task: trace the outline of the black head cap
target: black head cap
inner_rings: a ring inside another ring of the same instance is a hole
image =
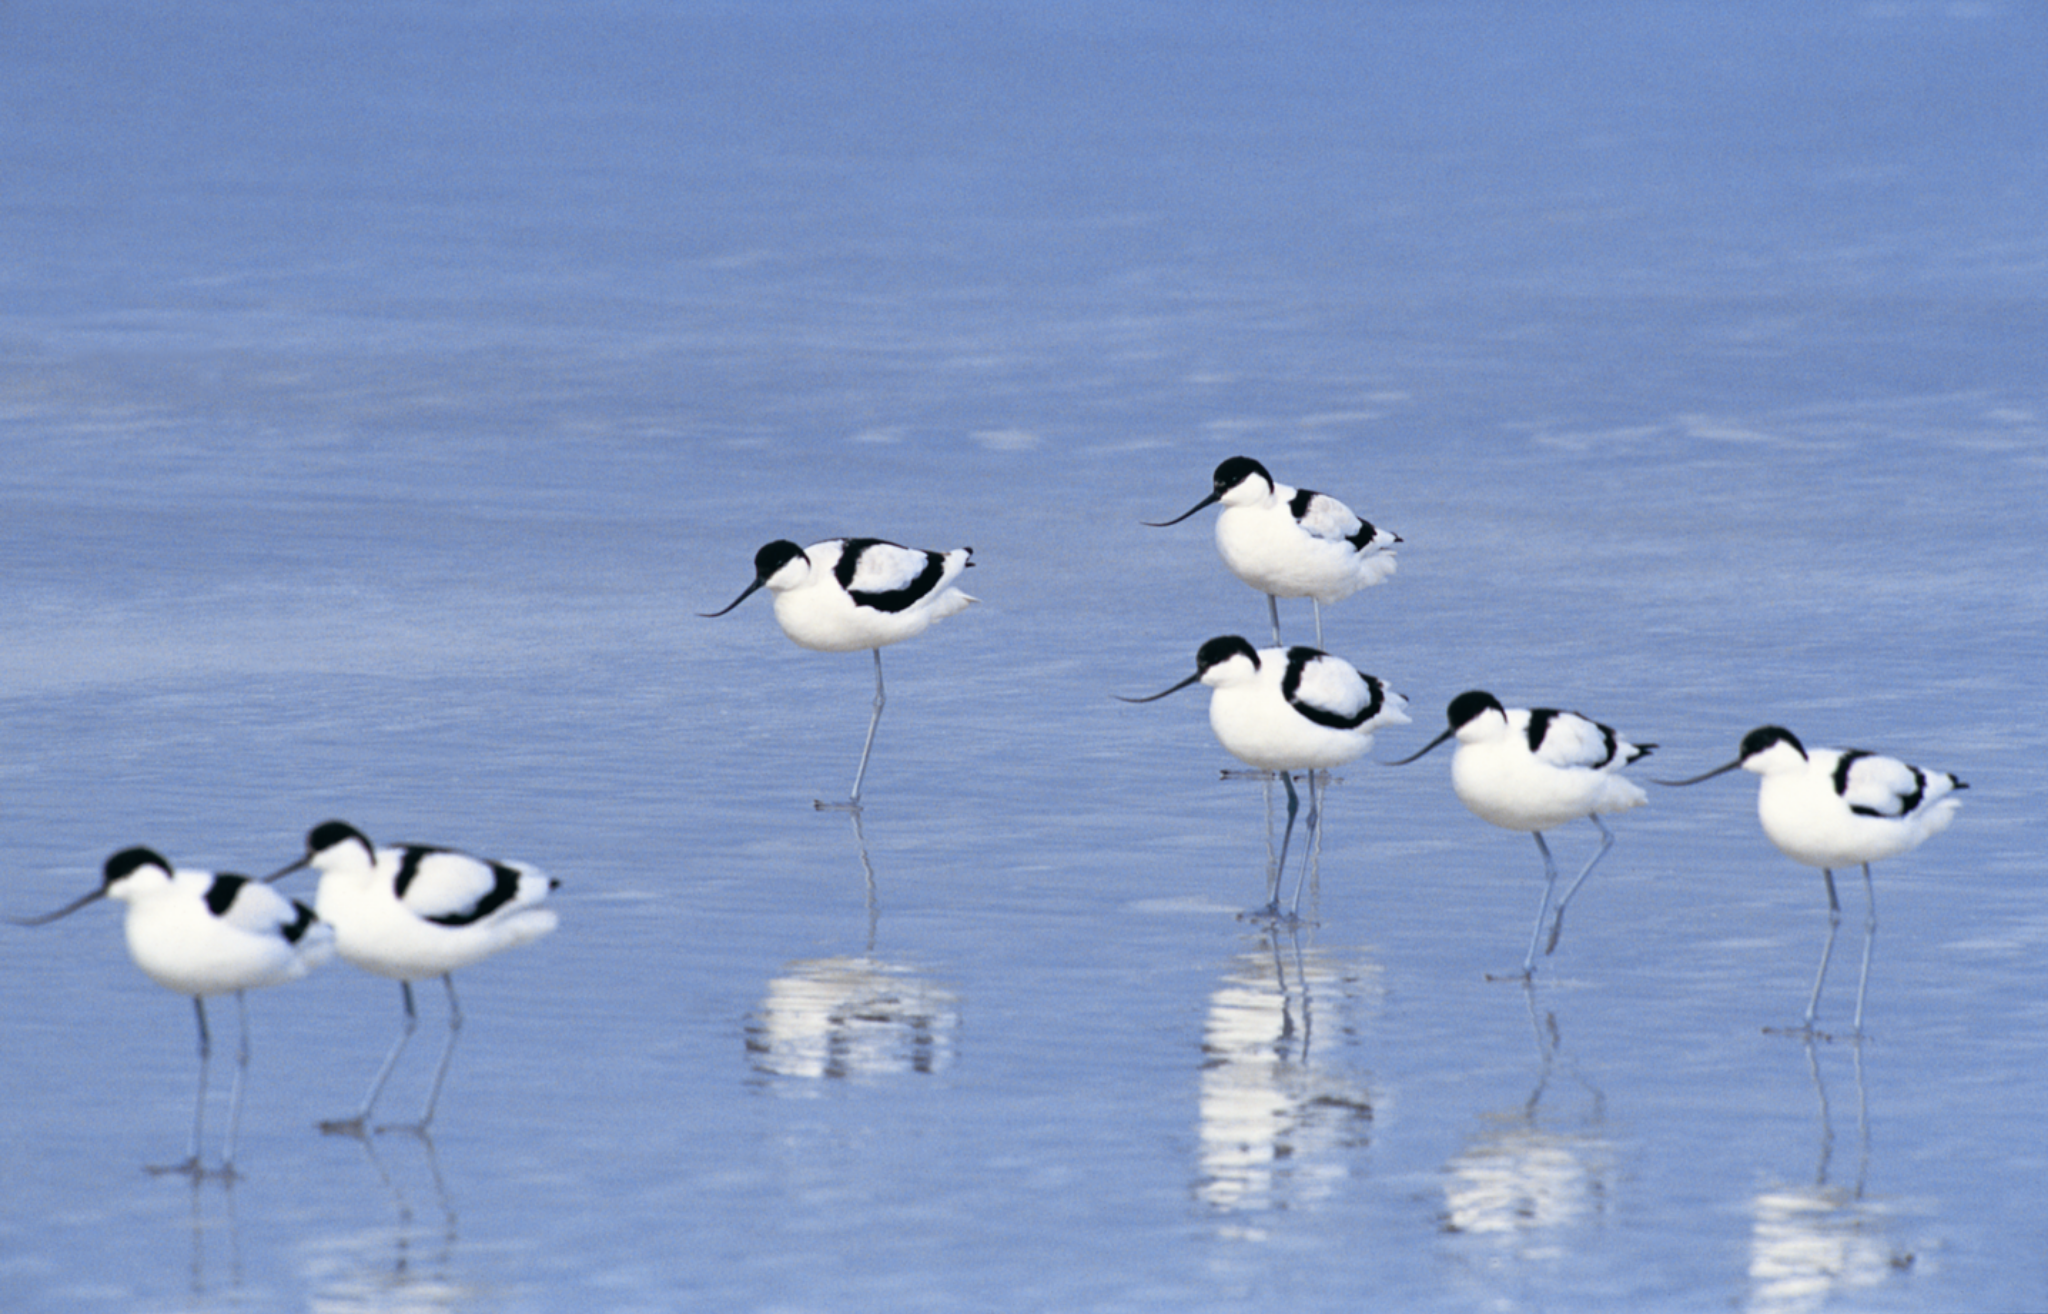
[[[1745,735],[1740,745],[1739,758],[1744,760],[1766,751],[1779,742],[1788,743],[1803,759],[1807,755],[1802,743],[1791,731],[1780,726],[1768,725],[1753,730]]]
[[[1219,496],[1241,483],[1248,477],[1256,475],[1271,485],[1273,481],[1267,469],[1257,460],[1240,455],[1229,458],[1219,464],[1214,471],[1214,489]]]
[[[146,847],[136,846],[119,851],[107,859],[103,867],[103,885],[109,887],[144,867],[154,866],[170,872],[172,866],[162,855]]]
[[[802,548],[790,540],[776,540],[765,545],[758,550],[754,559],[757,572],[757,578],[764,581],[781,569],[791,561],[807,557]]]
[[[365,848],[374,851],[370,841],[357,829],[345,821],[331,820],[312,828],[307,837],[307,850],[309,854],[322,852],[353,839],[361,842]]]
[[[1249,658],[1256,668],[1259,664],[1257,653],[1250,643],[1240,636],[1233,635],[1214,638],[1202,644],[1197,653],[1197,669],[1204,672],[1229,660],[1235,656],[1241,655]]]
[[[1501,711],[1505,710],[1496,697],[1486,691],[1472,690],[1459,695],[1450,702],[1447,709],[1447,719],[1453,729],[1461,728],[1488,710]]]

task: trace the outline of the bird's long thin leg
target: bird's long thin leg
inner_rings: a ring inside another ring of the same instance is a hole
[[[424,1136],[430,1127],[464,1020],[450,974],[444,974],[442,978],[448,998],[449,1010],[448,1033],[424,1109],[419,1120],[412,1124],[390,1124],[378,1127],[377,1131],[408,1130]]]
[[[1272,838],[1274,825],[1273,793],[1272,788],[1274,773],[1266,771],[1262,787],[1265,816],[1265,836],[1270,884],[1271,873],[1278,870],[1277,859]]]
[[[204,1112],[208,1086],[208,1071],[210,1056],[210,1035],[203,997],[193,996],[198,1038],[199,1076],[192,1131],[186,1159],[179,1164],[149,1166],[148,1171],[153,1174],[185,1173],[196,1177],[200,1175],[200,1149],[203,1137]]]
[[[1297,917],[1302,891],[1307,881],[1310,865],[1320,848],[1320,828],[1323,791],[1321,781],[1322,772],[1312,769],[1308,773],[1310,800],[1309,813],[1305,827],[1305,850],[1302,870],[1297,882],[1297,888],[1289,914],[1290,918]]]
[[[401,981],[404,1018],[401,1032],[375,1075],[359,1111],[350,1118],[321,1121],[318,1128],[327,1133],[361,1136],[376,1102],[397,1061],[417,1027],[417,1013],[410,982]]]
[[[1554,952],[1561,933],[1564,912],[1570,900],[1615,842],[1615,837],[1596,814],[1587,818],[1600,829],[1603,838],[1595,853],[1558,901],[1553,912],[1551,929],[1544,952],[1548,955]]]
[[[1557,876],[1554,860],[1541,832],[1531,832],[1544,861],[1546,883],[1523,968],[1524,979],[1532,975],[1537,947],[1546,923]]]
[[[885,703],[885,696],[880,652],[878,648],[871,650],[874,659],[876,679],[876,690],[870,724],[868,728],[859,765],[851,792],[850,802],[854,807],[859,805],[862,786],[876,732]]]
[[[1272,628],[1274,645],[1278,647],[1282,646],[1280,623],[1277,606],[1277,599],[1275,595],[1268,594],[1269,614]]]
[[[1323,628],[1321,618],[1319,601],[1312,599],[1316,631],[1316,645],[1319,650],[1324,650]]]
[[[1877,922],[1874,898],[1874,889],[1868,862],[1862,865],[1867,900],[1867,912],[1865,926],[1865,938],[1853,1027],[1855,1036],[1861,1037],[1865,998]]]
[[[237,1065],[231,1092],[227,1135],[222,1160],[222,1177],[232,1180],[234,1176],[233,1165],[237,1147],[243,1089],[250,1058],[250,1045],[245,992],[238,990],[235,994],[239,1025],[239,1040],[237,1052]]]
[[[1833,881],[1831,869],[1824,868],[1823,872],[1829,903],[1829,926],[1823,952],[1804,1019],[1806,1028],[1810,1031],[1817,1014],[1817,1008],[1836,939],[1841,913],[1836,887]]]
[[[1285,788],[1288,804],[1287,815],[1279,858],[1272,870],[1269,885],[1271,896],[1265,912],[1277,916],[1279,912],[1279,892],[1294,824],[1299,808],[1299,798],[1288,772],[1280,771],[1278,775]]]

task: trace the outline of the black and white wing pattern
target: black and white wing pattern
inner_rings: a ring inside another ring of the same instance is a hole
[[[1657,745],[1631,745],[1612,728],[1573,712],[1549,708],[1516,709],[1510,713],[1511,725],[1525,735],[1531,754],[1549,766],[1602,770],[1625,765],[1649,754]]]

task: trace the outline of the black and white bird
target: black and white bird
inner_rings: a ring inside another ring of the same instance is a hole
[[[308,832],[305,855],[264,879],[269,883],[309,866],[320,871],[315,908],[322,920],[333,926],[336,950],[347,963],[400,982],[404,1009],[403,1029],[377,1072],[357,1114],[320,1124],[327,1131],[361,1135],[387,1080],[418,1023],[412,982],[440,976],[449,1002],[449,1032],[419,1121],[395,1128],[424,1133],[431,1124],[463,1019],[451,973],[554,931],[558,914],[542,904],[559,883],[528,864],[480,859],[451,849],[417,844],[376,848],[363,833],[344,821],[328,821]]]
[[[132,846],[106,859],[101,887],[50,914],[6,920],[18,925],[39,926],[58,920],[104,897],[126,903],[125,938],[133,961],[156,984],[193,999],[199,1038],[199,1083],[188,1155],[183,1162],[150,1169],[204,1177],[201,1156],[211,1043],[205,999],[230,992],[235,995],[241,1032],[220,1176],[233,1178],[243,1086],[250,1056],[245,990],[296,981],[335,952],[335,933],[310,909],[243,875],[173,868],[163,856],[148,848]]]
[[[704,617],[722,617],[762,587],[772,591],[776,620],[790,640],[810,650],[832,652],[873,651],[876,685],[872,714],[848,803],[816,806],[859,809],[863,782],[885,698],[880,648],[919,635],[934,622],[956,614],[977,600],[953,585],[971,562],[971,546],[943,553],[911,548],[874,538],[839,538],[802,546],[783,539],[764,545],[755,556],[756,577],[731,604]]]
[[[1617,772],[1653,750],[1656,744],[1631,744],[1610,727],[1573,712],[1547,708],[1506,708],[1489,692],[1474,690],[1455,697],[1447,707],[1448,728],[1420,751],[1391,765],[1412,763],[1454,736],[1459,743],[1452,764],[1452,783],[1458,798],[1478,817],[1504,829],[1532,833],[1543,859],[1546,885],[1522,971],[1524,979],[1533,973],[1538,944],[1554,952],[1567,904],[1615,841],[1600,814],[1624,811],[1648,801],[1643,789]],[[1592,821],[1602,835],[1598,849],[1552,907],[1558,873],[1543,832],[1580,817]]]
[[[1757,809],[1764,833],[1780,851],[1797,862],[1822,869],[1829,902],[1829,930],[1804,1019],[1804,1031],[1811,1033],[1841,916],[1832,870],[1860,864],[1866,889],[1865,942],[1852,1032],[1860,1036],[1877,918],[1869,863],[1907,852],[1948,827],[1961,803],[1953,794],[1968,786],[1950,773],[1923,770],[1897,759],[1854,749],[1807,749],[1790,730],[1772,725],[1755,729],[1742,738],[1737,759],[1696,777],[1656,783],[1678,786],[1695,784],[1741,767],[1761,777]]]
[[[1279,883],[1300,802],[1290,772],[1308,771],[1311,800],[1305,843],[1320,829],[1322,792],[1317,772],[1354,761],[1370,750],[1375,732],[1388,725],[1408,724],[1405,698],[1376,677],[1362,673],[1343,659],[1307,646],[1255,650],[1247,640],[1235,635],[1212,638],[1198,648],[1195,673],[1158,694],[1120,699],[1132,703],[1153,702],[1198,682],[1213,689],[1208,712],[1213,732],[1226,750],[1254,767],[1275,771],[1287,789],[1288,811],[1280,857],[1272,874],[1268,914],[1279,914]],[[1306,862],[1291,911],[1297,911],[1306,872]]]
[[[1345,504],[1325,494],[1277,483],[1260,462],[1238,455],[1221,462],[1214,471],[1212,492],[1188,511],[1166,522],[1144,522],[1156,528],[1177,524],[1214,503],[1225,507],[1216,524],[1217,547],[1228,568],[1248,585],[1267,595],[1275,645],[1281,644],[1277,598],[1309,597],[1314,600],[1317,648],[1323,645],[1320,606],[1335,603],[1394,575],[1397,564],[1393,549],[1401,538],[1362,519]]]

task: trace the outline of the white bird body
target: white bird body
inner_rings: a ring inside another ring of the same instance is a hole
[[[424,1133],[432,1120],[463,1019],[451,974],[509,948],[526,944],[557,929],[557,913],[541,905],[558,883],[530,865],[481,859],[450,849],[419,845],[377,846],[347,822],[329,820],[308,833],[305,856],[264,878],[272,882],[309,865],[321,872],[316,899],[321,917],[333,924],[338,955],[356,967],[400,982],[404,1012],[404,1028],[378,1071],[357,1115],[320,1124],[324,1131],[361,1135],[384,1085],[418,1023],[411,982],[434,976],[441,977],[449,1000],[449,1031],[421,1119],[406,1128]]]
[[[1176,524],[1213,503],[1225,507],[1214,526],[1218,550],[1228,568],[1246,584],[1267,595],[1276,646],[1280,643],[1277,598],[1308,597],[1316,603],[1317,643],[1321,644],[1320,606],[1342,600],[1393,575],[1398,565],[1392,549],[1403,540],[1395,533],[1375,527],[1338,500],[1327,495],[1278,483],[1260,462],[1240,455],[1223,461],[1214,470],[1211,493],[1184,514],[1166,522],[1146,522],[1158,527]]]
[[[152,981],[175,993],[198,998],[296,981],[334,954],[337,940],[331,926],[308,909],[258,881],[246,877],[184,869],[173,871],[147,863],[107,887],[106,896],[127,903],[123,934],[134,962]]]
[[[877,686],[871,718],[848,804],[815,806],[859,809],[862,785],[885,698],[880,648],[919,635],[934,622],[958,613],[977,600],[954,586],[954,582],[971,563],[971,546],[942,553],[910,548],[870,537],[823,540],[806,548],[784,539],[766,544],[755,555],[756,577],[731,604],[705,617],[723,616],[764,586],[773,593],[776,621],[794,643],[819,652],[873,651]]]
[[[1514,831],[1539,832],[1598,813],[1617,813],[1645,803],[1648,797],[1636,783],[1614,772],[1647,752],[1621,739],[1610,728],[1575,713],[1544,709],[1504,709],[1495,704],[1465,722],[1455,730],[1459,745],[1452,762],[1452,783],[1458,798],[1476,815],[1494,825]]]
[[[245,991],[298,980],[335,953],[335,932],[309,908],[274,891],[266,884],[241,875],[177,869],[153,850],[136,846],[114,854],[104,863],[102,887],[64,907],[39,917],[6,919],[21,925],[44,925],[104,897],[127,904],[123,933],[132,959],[154,983],[193,999],[198,1031],[199,1080],[188,1156],[182,1163],[149,1170],[205,1176],[200,1160],[211,1046],[205,999],[223,994],[235,994],[241,1034],[220,1175],[232,1179],[242,1093],[250,1052]]]
[[[1486,691],[1472,690],[1455,697],[1447,707],[1448,728],[1427,746],[1395,765],[1412,762],[1454,736],[1458,741],[1451,772],[1454,791],[1465,806],[1481,819],[1503,828],[1532,834],[1544,861],[1546,885],[1522,971],[1524,979],[1533,973],[1538,943],[1546,943],[1545,954],[1555,950],[1566,906],[1615,841],[1600,815],[1630,809],[1648,801],[1643,789],[1616,772],[1655,749],[1655,744],[1633,745],[1609,727],[1574,712],[1546,708],[1508,709]],[[1558,873],[1543,831],[1580,818],[1592,821],[1603,837],[1593,856],[1552,906]],[[1550,927],[1547,943],[1542,939],[1546,921]]]
[[[523,863],[486,861],[452,850],[414,844],[376,848],[373,859],[365,843],[343,842],[322,850],[311,862],[321,872],[315,910],[335,928],[336,948],[343,960],[372,973],[404,982],[446,975],[551,933],[558,925],[557,912],[541,905],[555,883],[538,869]]]
[[[1204,652],[1219,658],[1202,665],[1199,680],[1213,690],[1208,713],[1212,729],[1225,749],[1252,766],[1273,770],[1327,769],[1353,762],[1372,748],[1374,732],[1387,725],[1408,724],[1404,697],[1337,657],[1308,647],[1253,649],[1242,639],[1227,650],[1204,646]]]
[[[1952,796],[1961,783],[1949,773],[1926,772],[1897,759],[1854,750],[1816,749],[1801,752],[1792,740],[1776,739],[1758,751],[1744,754],[1742,766],[1762,778],[1758,796],[1758,816],[1768,838],[1787,856],[1803,864],[1827,869],[1883,860],[1908,851],[1949,826],[1962,801]]]
[[[1838,931],[1842,908],[1832,874],[1834,868],[1859,865],[1866,889],[1865,937],[1852,1030],[1861,1035],[1877,920],[1870,863],[1905,853],[1948,827],[1961,803],[1952,794],[1968,786],[1950,773],[1925,771],[1899,760],[1854,749],[1807,749],[1790,730],[1769,724],[1746,734],[1736,759],[1694,778],[1659,783],[1680,786],[1695,784],[1741,767],[1761,777],[1757,811],[1764,833],[1780,851],[1798,863],[1822,868],[1829,906],[1829,928],[1804,1017],[1803,1031],[1811,1035]]]
[[[778,624],[795,644],[815,651],[848,652],[883,647],[917,636],[938,620],[955,615],[977,600],[953,585],[969,564],[972,549],[962,548],[943,553],[914,549],[875,539],[851,538],[817,542],[782,560],[760,582],[774,593],[774,611]]]
[[[1228,568],[1250,586],[1273,597],[1309,597],[1321,604],[1331,605],[1392,576],[1398,567],[1392,547],[1401,541],[1396,534],[1375,528],[1334,497],[1274,482],[1255,462],[1254,468],[1236,481],[1219,499],[1225,508],[1214,526],[1218,550]]]
[[[1200,681],[1213,689],[1208,712],[1212,729],[1223,748],[1250,765],[1277,772],[1287,791],[1288,815],[1280,856],[1271,871],[1269,913],[1279,916],[1279,885],[1299,801],[1289,772],[1309,770],[1311,808],[1307,829],[1311,837],[1320,832],[1320,788],[1317,772],[1354,761],[1371,749],[1374,732],[1384,726],[1408,723],[1405,698],[1376,677],[1361,673],[1341,658],[1304,646],[1256,650],[1241,636],[1210,639],[1198,649],[1196,673],[1158,694],[1123,701],[1149,703]],[[1307,874],[1307,862],[1294,899],[1296,909]]]

